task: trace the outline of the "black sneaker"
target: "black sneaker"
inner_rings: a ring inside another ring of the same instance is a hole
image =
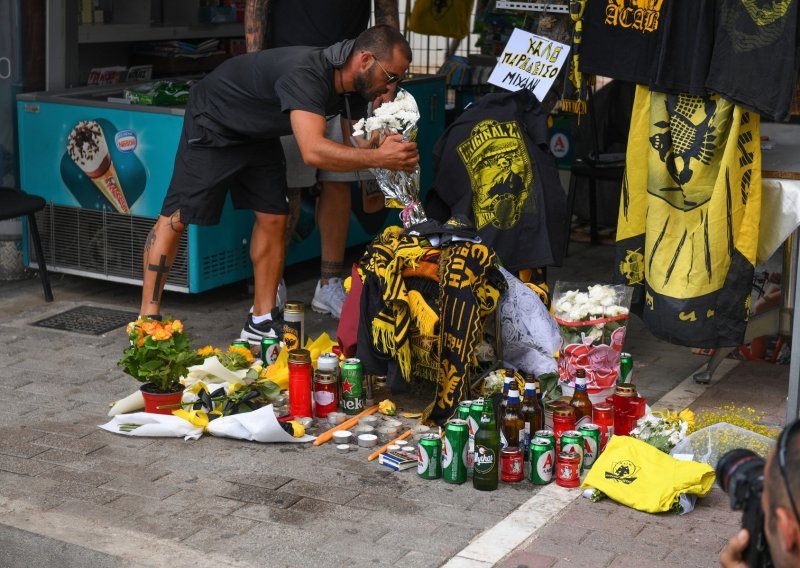
[[[247,340],[250,344],[260,344],[262,337],[275,337],[282,340],[282,330],[284,321],[282,312],[276,307],[271,310],[271,319],[257,324],[253,322],[252,313],[248,315],[247,321],[241,332],[240,337]]]

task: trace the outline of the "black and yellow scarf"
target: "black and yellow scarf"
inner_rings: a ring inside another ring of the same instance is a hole
[[[707,97],[652,93],[645,87],[637,86],[628,144],[626,175],[623,184],[617,233],[616,280],[636,287],[643,319],[654,335],[672,343],[694,347],[712,348],[741,345],[749,313],[750,296],[757,247],[761,201],[761,156],[759,130],[759,116],[717,96]]]
[[[458,404],[469,396],[468,373],[483,330],[484,320],[496,307],[505,282],[495,264],[496,254],[486,245],[469,242],[456,242],[439,250],[424,245],[418,237],[400,234],[399,228],[389,227],[371,243],[357,266],[363,282],[361,325],[368,329],[359,331],[359,337],[369,337],[372,352],[396,362],[401,377],[408,382],[413,376],[437,381],[437,399],[425,410],[423,418],[441,424],[455,414]],[[439,261],[438,279],[431,278],[429,263]],[[437,286],[438,294],[431,294],[431,285]]]

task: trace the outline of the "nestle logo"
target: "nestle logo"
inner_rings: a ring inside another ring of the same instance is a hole
[[[132,130],[125,130],[118,132],[115,136],[115,143],[117,148],[122,152],[131,152],[136,149],[138,143],[136,135]]]

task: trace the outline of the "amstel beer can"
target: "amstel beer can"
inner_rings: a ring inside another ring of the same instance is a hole
[[[580,458],[578,471],[580,475],[583,466],[584,444],[584,440],[580,431],[574,430],[570,430],[563,433],[561,437],[560,452],[575,452]]]
[[[532,441],[538,439],[549,441],[553,446],[554,449],[556,445],[555,433],[551,430],[545,429],[535,431]]]
[[[463,401],[459,403],[457,411],[457,418],[463,420],[468,420],[469,416],[470,406],[471,408],[472,401]]]
[[[589,470],[597,458],[600,452],[602,435],[600,428],[597,424],[590,423],[580,426],[579,431],[583,437],[584,449],[582,464],[583,471]]]
[[[356,415],[363,411],[365,403],[363,387],[363,368],[360,360],[356,358],[349,358],[342,361],[340,376],[342,392],[341,400],[344,413],[350,415]]]
[[[442,441],[438,434],[424,434],[418,444],[418,464],[417,471],[419,476],[424,479],[438,479],[442,477]]]
[[[261,342],[261,355],[262,363],[264,367],[274,364],[276,361],[280,351],[280,340],[276,337],[262,337]]]
[[[552,481],[555,464],[555,445],[548,440],[543,438],[535,438],[531,441],[530,448],[530,462],[529,481],[537,485],[544,485],[548,484]]]
[[[632,382],[633,362],[633,358],[631,354],[622,352],[624,353],[620,353],[620,371],[617,383],[628,383]]]
[[[568,488],[574,488],[580,486],[580,464],[581,456],[575,452],[563,451],[558,454],[556,465],[556,484]]]
[[[442,452],[442,475],[445,482],[457,484],[466,482],[467,478],[467,464],[468,442],[469,434],[467,424],[465,420],[457,419],[452,419],[445,425],[445,434]]]

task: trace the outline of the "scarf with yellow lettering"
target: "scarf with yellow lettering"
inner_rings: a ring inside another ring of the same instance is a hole
[[[440,264],[439,327],[439,372],[436,399],[423,413],[423,419],[438,424],[443,424],[455,414],[459,403],[469,397],[469,371],[482,336],[486,317],[496,309],[501,291],[505,289],[505,280],[495,265],[496,259],[495,254],[487,245],[466,242],[455,242],[443,249]]]
[[[694,347],[711,348],[740,345],[743,340],[749,309],[757,246],[761,203],[761,160],[759,116],[717,96],[701,97],[650,92],[646,87],[637,86],[628,144],[627,167],[622,189],[617,235],[616,281],[636,287],[634,301],[642,311],[642,318],[654,335],[672,343]]]

